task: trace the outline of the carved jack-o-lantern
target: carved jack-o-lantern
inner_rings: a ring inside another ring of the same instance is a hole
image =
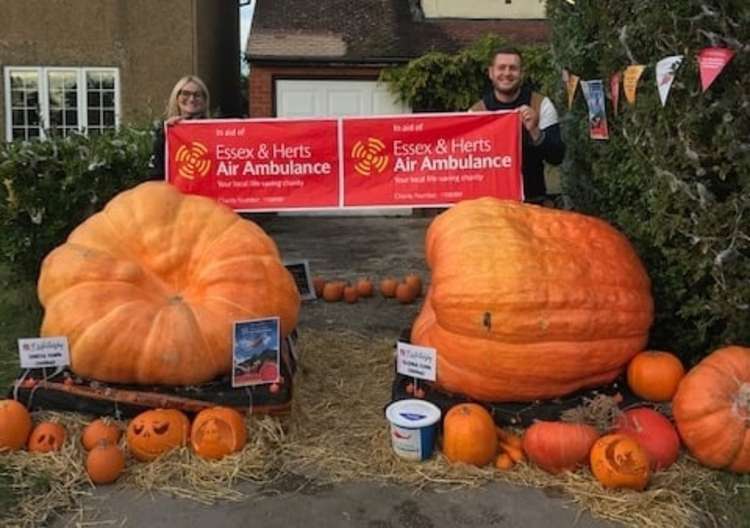
[[[65,429],[58,423],[46,422],[42,422],[33,429],[29,437],[27,447],[28,451],[32,452],[43,453],[61,450],[66,437]]]
[[[193,450],[200,456],[207,459],[218,459],[242,449],[246,442],[247,437],[245,421],[241,414],[233,409],[226,407],[215,407],[201,411],[193,422],[191,433],[191,441]]]
[[[174,448],[186,445],[189,437],[190,425],[188,418],[180,411],[172,409],[156,409],[143,412],[130,421],[127,431],[127,443],[130,451],[137,460],[144,461],[151,461]]]

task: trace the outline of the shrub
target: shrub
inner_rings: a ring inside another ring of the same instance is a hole
[[[36,279],[42,259],[50,250],[64,241],[73,228],[102,207],[115,194],[147,178],[152,142],[151,130],[123,128],[116,133],[89,137],[77,134],[65,138],[7,143],[0,146],[0,254],[15,276],[27,279]]]
[[[746,49],[750,38],[750,3],[744,0],[666,0],[657,4],[644,0],[609,2],[551,0],[546,5],[553,28],[552,47],[557,63],[585,79],[604,78],[632,63],[646,64],[635,106],[622,102],[618,117],[608,107],[610,141],[593,141],[588,138],[585,101],[579,93],[572,111],[563,118],[563,131],[568,150],[563,169],[563,187],[576,209],[608,219],[626,233],[639,249],[652,278],[657,313],[649,347],[675,350],[688,359],[696,359],[724,343],[750,343],[750,147],[750,55]],[[727,46],[738,53],[706,93],[701,92],[696,54],[706,46]],[[685,55],[665,107],[661,107],[655,83],[654,66],[659,59],[675,54]],[[565,108],[561,98],[557,109]]]

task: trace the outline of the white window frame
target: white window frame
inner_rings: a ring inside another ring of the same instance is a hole
[[[40,139],[46,139],[49,122],[49,95],[48,72],[75,72],[78,90],[77,95],[78,117],[78,131],[88,131],[88,106],[87,97],[88,93],[86,79],[88,73],[97,72],[105,72],[114,75],[114,128],[118,129],[120,125],[121,113],[121,90],[119,68],[113,67],[45,66],[5,66],[3,70],[5,103],[5,127],[6,141],[13,141],[13,136],[11,84],[11,73],[17,71],[33,72],[37,74],[38,80],[40,120]]]

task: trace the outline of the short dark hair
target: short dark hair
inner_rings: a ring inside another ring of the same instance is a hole
[[[502,54],[514,55],[518,56],[523,65],[523,56],[521,52],[518,48],[514,47],[507,46],[505,47],[501,47],[495,48],[492,52],[490,56],[489,62],[489,66],[493,65],[497,55]]]

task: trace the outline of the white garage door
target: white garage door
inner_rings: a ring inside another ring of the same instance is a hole
[[[330,80],[277,80],[276,85],[276,109],[278,117],[308,117],[382,115],[410,113],[409,107],[396,101],[385,85],[376,81]]]
[[[384,84],[374,81],[356,80],[276,80],[276,112],[278,117],[305,117],[391,115],[411,113],[411,109],[406,105],[397,101]],[[402,216],[411,214],[411,209],[403,208],[377,209],[296,213],[280,213],[284,215],[341,215],[345,216],[372,215]]]

